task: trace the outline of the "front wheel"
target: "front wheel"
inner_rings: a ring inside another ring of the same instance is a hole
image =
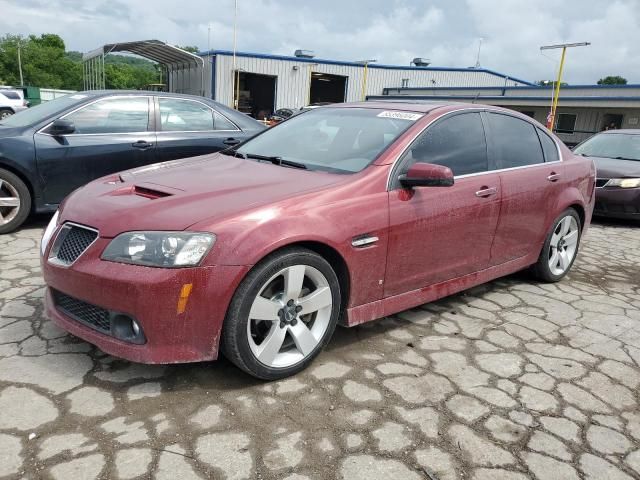
[[[0,109],[0,120],[3,120],[14,114],[14,113],[11,109],[1,108]]]
[[[551,230],[547,236],[541,253],[537,262],[533,267],[533,273],[539,279],[548,282],[557,282],[567,274],[574,262],[578,251],[581,234],[581,224],[580,219],[577,213],[573,208],[569,208],[562,213],[555,221]]]
[[[280,379],[294,374],[306,368],[328,342],[333,334],[340,311],[341,295],[338,278],[330,265],[324,258],[312,251],[301,248],[289,248],[270,256],[255,266],[239,286],[230,305],[223,327],[222,345],[225,356],[237,366],[255,377],[266,380]]]
[[[21,179],[11,172],[0,168],[0,234],[10,233],[20,226],[26,219],[30,213],[31,205],[31,196],[28,188]]]

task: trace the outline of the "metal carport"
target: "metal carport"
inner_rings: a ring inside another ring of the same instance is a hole
[[[107,44],[83,54],[83,68],[84,90],[106,89],[104,58],[110,53],[125,52],[135,54],[161,64],[165,69],[169,92],[204,95],[204,62],[203,58],[176,47],[157,40],[147,40],[121,43]]]

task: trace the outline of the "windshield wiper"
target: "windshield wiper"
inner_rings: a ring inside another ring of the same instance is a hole
[[[245,154],[245,158],[249,158],[254,159],[268,161],[276,165],[285,166],[302,169],[308,169],[307,165],[302,163],[284,159],[278,156],[267,156],[256,154],[247,153],[249,154]]]
[[[246,159],[247,157],[246,155],[235,150],[231,149],[226,149],[219,152],[219,153],[230,156],[238,157],[239,158]]]
[[[626,160],[636,161],[640,160],[640,159],[634,158],[625,157],[621,156],[616,156],[618,157],[614,157],[615,159]]]

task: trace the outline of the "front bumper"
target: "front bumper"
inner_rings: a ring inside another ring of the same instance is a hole
[[[604,188],[596,188],[596,200],[594,212],[594,216],[604,216],[613,218],[632,219],[640,219],[640,188]]]
[[[221,329],[228,305],[238,285],[250,268],[246,266],[219,266],[172,269],[153,268],[102,261],[99,256],[110,240],[100,238],[69,267],[54,265],[43,259],[42,269],[47,288],[45,299],[45,310],[48,317],[60,327],[98,347],[105,352],[118,357],[141,363],[180,363],[217,359]],[[121,340],[93,328],[68,315],[55,305],[53,290],[106,310],[125,314],[135,319],[143,331],[146,342],[140,345]],[[185,284],[193,284],[184,313],[178,313],[178,303],[182,288]]]

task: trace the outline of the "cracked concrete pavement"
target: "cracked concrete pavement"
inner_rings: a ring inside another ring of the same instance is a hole
[[[46,219],[40,219],[15,234],[0,237],[0,477],[32,479],[156,478],[163,479],[416,479],[520,480],[525,479],[640,479],[640,227],[621,223],[592,225],[572,273],[559,284],[535,284],[526,274],[517,274],[416,309],[351,329],[338,328],[327,350],[305,372],[283,381],[264,383],[248,377],[227,362],[169,366],[144,366],[116,359],[54,327],[42,314],[43,285],[39,270],[38,243]]]

